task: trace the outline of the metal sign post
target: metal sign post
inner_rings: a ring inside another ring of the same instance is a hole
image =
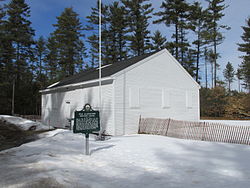
[[[86,144],[85,142],[85,154],[88,155],[89,155],[89,135],[87,132],[85,135]]]
[[[95,131],[99,131],[100,129],[100,122],[99,111],[95,111],[92,109],[90,104],[85,104],[83,110],[79,111],[75,111],[74,123],[73,128],[73,133],[81,133],[85,134],[85,138],[86,142],[85,147],[85,151],[86,155],[89,155],[89,134],[90,134]]]

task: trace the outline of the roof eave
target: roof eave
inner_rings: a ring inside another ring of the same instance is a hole
[[[56,91],[60,89],[70,88],[84,85],[89,84],[95,83],[100,81],[98,80],[100,79],[96,79],[87,81],[83,82],[80,82],[78,83],[65,85],[57,87],[52,88],[48,88],[43,90],[38,91],[41,93],[44,93]],[[109,80],[113,80],[113,78],[111,77],[103,77],[105,78],[101,78],[101,82]]]

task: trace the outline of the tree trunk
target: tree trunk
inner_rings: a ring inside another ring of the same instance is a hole
[[[175,25],[175,36],[176,34],[175,39],[176,46],[175,49],[175,56],[177,60],[178,61],[179,61],[178,48],[179,39],[178,36],[178,20],[177,23]]]
[[[205,79],[206,89],[208,84],[207,73],[207,58],[205,54]],[[206,53],[206,52],[205,51],[205,53]]]
[[[198,41],[197,46],[197,55],[196,70],[196,80],[198,83],[199,77],[199,64],[200,50],[200,37],[198,33],[198,39],[197,43]]]
[[[41,55],[39,55],[39,77],[41,77],[41,73],[42,73],[42,58]],[[40,78],[39,79],[40,79]]]
[[[216,36],[217,29],[214,22],[214,87],[218,86],[217,85],[217,51]]]
[[[240,92],[240,79],[238,79],[238,92]]]
[[[11,113],[13,117],[14,115],[14,105],[15,101],[14,103],[15,97],[15,77],[13,80],[12,94],[12,106]]]
[[[211,87],[214,88],[214,73],[213,66],[213,62],[211,62]]]
[[[215,55],[214,62],[214,87],[218,86],[217,85],[217,54],[216,43],[215,41],[214,48]]]
[[[123,57],[122,51],[123,47],[122,49],[123,45],[122,47],[122,37],[119,33],[119,59],[117,60],[122,60],[122,55]]]

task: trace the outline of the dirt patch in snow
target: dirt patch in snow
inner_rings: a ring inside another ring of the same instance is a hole
[[[16,126],[5,121],[0,120],[0,151],[3,150],[8,149],[13,147],[17,147],[25,143],[33,141],[39,138],[38,135],[42,131],[31,131],[33,130],[26,131],[22,130]]]
[[[23,186],[20,187],[23,188],[49,188],[47,187],[56,188],[62,188],[66,187],[64,186],[56,181],[56,180],[50,177],[44,177],[46,178],[41,178],[37,180],[32,181]]]

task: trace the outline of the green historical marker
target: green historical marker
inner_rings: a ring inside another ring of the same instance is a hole
[[[95,131],[100,131],[100,120],[99,111],[93,111],[90,104],[85,104],[83,110],[79,111],[75,111],[74,124],[73,129],[73,133],[81,133],[85,134],[86,142],[86,155],[89,155],[89,134],[93,133]]]

